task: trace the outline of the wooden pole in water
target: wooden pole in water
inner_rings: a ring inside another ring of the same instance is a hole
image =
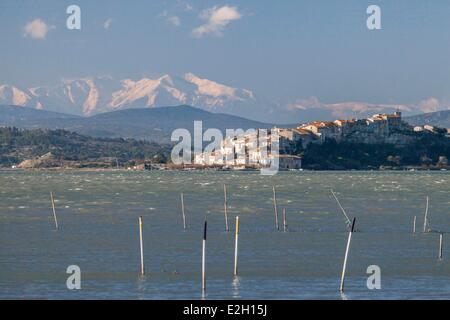
[[[186,229],[186,219],[185,212],[184,199],[184,195],[185,194],[181,193],[181,203],[182,209],[183,225],[185,231]]]
[[[240,223],[239,220],[239,216],[236,216],[235,236],[235,248],[234,267],[234,276],[237,276],[238,274],[238,247],[239,231],[239,227]]]
[[[443,235],[441,232],[440,236],[439,245],[439,260],[442,260],[443,258]]]
[[[53,192],[50,192],[52,208],[53,212],[54,220],[56,229],[58,230],[59,229],[58,224],[57,218],[56,214],[55,205],[53,194]]]
[[[229,232],[228,218],[227,205],[227,191],[225,183],[224,185],[224,210],[225,220],[225,224],[226,232]]]
[[[426,200],[426,206],[424,220],[423,231],[424,233],[427,232],[426,227],[427,229],[428,221],[428,214],[429,202],[429,198],[427,195]]]
[[[140,267],[141,275],[144,275],[145,273],[144,260],[143,241],[143,219],[141,215],[139,218],[139,228],[140,246]]]
[[[277,230],[279,231],[279,227],[278,216],[277,204],[276,193],[275,186],[273,186],[273,203],[274,207],[275,221],[275,225]]]
[[[352,234],[354,231],[354,229],[356,218],[353,218],[352,225],[351,223],[351,228],[349,232],[345,255],[344,260],[342,273],[341,278],[340,290],[339,290],[342,294],[344,291],[344,285],[346,268],[348,256],[351,240]]]
[[[206,246],[207,226],[207,222],[205,219],[204,226],[204,231],[202,245],[202,291],[205,292],[206,288]]]
[[[415,235],[416,231],[416,220],[417,216],[414,216],[413,225],[413,232]]]
[[[287,232],[287,227],[286,214],[286,210],[287,209],[283,208],[283,231],[286,232]]]

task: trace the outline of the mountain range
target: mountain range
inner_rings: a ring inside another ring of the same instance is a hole
[[[194,121],[202,121],[204,131],[209,128],[218,128],[223,132],[227,129],[271,128],[276,124],[256,121],[240,117],[221,113],[214,113],[185,105],[170,107],[129,109],[103,113],[87,117],[66,114],[49,111],[17,106],[0,106],[0,126],[27,128],[63,129],[95,137],[115,138],[116,137],[141,139],[163,143],[169,143],[173,130],[184,127],[192,133]],[[439,111],[441,112],[429,113],[403,118],[412,125],[420,125],[429,124],[450,129],[450,111]],[[296,127],[301,123],[292,123],[281,127]]]
[[[186,129],[192,133],[194,128],[194,121],[202,121],[203,131],[209,128],[216,128],[225,133],[226,129],[271,128],[273,124],[259,122],[231,115],[210,112],[192,107],[183,105],[181,106],[139,109],[129,109],[99,114],[87,117],[63,114],[55,112],[17,106],[0,106],[0,126],[23,128],[31,129],[35,128],[56,129],[62,129],[94,137],[143,139],[160,143],[168,143],[174,130],[179,128]]]
[[[256,100],[250,90],[233,88],[213,81],[201,78],[191,73],[187,73],[182,77],[173,77],[167,74],[155,79],[145,78],[135,81],[130,79],[116,80],[106,77],[87,78],[68,80],[63,80],[56,86],[48,87],[20,88],[12,85],[6,84],[0,86],[0,105],[16,105],[83,116],[91,116],[101,113],[132,108],[145,108],[174,105],[188,105],[197,106],[209,111],[233,113],[233,111],[252,106],[256,107]]]
[[[440,111],[411,116],[404,119],[412,125],[417,126],[422,126],[426,124],[443,128],[450,128],[450,110],[446,110],[444,111]]]
[[[182,76],[174,76],[166,74],[156,78],[128,79],[116,80],[109,77],[90,77],[75,79],[65,79],[53,86],[40,86],[29,88],[24,88],[9,84],[0,85],[0,105],[16,105],[80,116],[92,116],[104,113],[134,108],[151,108],[175,105],[190,105],[206,111],[229,114],[256,120],[261,122],[286,123],[305,122],[315,120],[333,120],[339,118],[345,119],[351,117],[362,118],[375,113],[390,113],[396,110],[400,110],[406,115],[411,115],[434,111],[446,110],[449,106],[442,106],[435,98],[430,98],[415,105],[395,104],[374,104],[359,102],[324,103],[314,97],[294,101],[276,102],[258,95],[247,89],[238,88],[200,77],[192,73],[187,73]]]

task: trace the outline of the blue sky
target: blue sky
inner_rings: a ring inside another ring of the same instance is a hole
[[[192,0],[152,1],[137,0],[129,1],[83,1],[1,0],[0,5],[0,83],[7,83],[25,87],[56,84],[61,78],[107,75],[117,78],[136,78],[166,74],[181,75],[188,72],[232,86],[247,88],[274,101],[290,101],[314,96],[326,103],[349,101],[362,101],[372,103],[414,103],[432,97],[445,102],[450,101],[450,0],[421,1],[417,0],[366,1],[362,0],[328,1],[323,0],[301,1],[278,1],[256,0],[234,1],[196,1]],[[382,30],[371,31],[366,28],[366,9],[369,4],[379,4],[382,14]],[[71,4],[80,5],[82,12],[82,30],[68,30],[66,26],[66,8]],[[25,35],[25,25],[39,18],[48,27],[44,39]],[[208,25],[208,14],[225,6],[235,11],[226,14],[230,19],[226,25]],[[204,34],[193,31],[203,25]]]

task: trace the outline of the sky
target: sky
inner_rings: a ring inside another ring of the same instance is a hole
[[[151,77],[167,74],[182,75],[188,72],[235,87],[246,88],[274,101],[286,102],[314,97],[325,103],[336,103],[344,101],[362,101],[370,103],[414,103],[432,97],[444,102],[450,102],[450,0],[399,0],[381,1],[350,0],[340,1],[318,0],[282,0],[209,1],[179,0],[88,1],[80,0],[1,0],[0,5],[0,82],[25,87],[56,84],[60,79],[93,76],[110,76],[117,79]],[[69,30],[66,26],[66,8],[74,3],[81,8],[81,30]],[[366,25],[367,16],[366,9],[371,3],[381,7],[381,30],[369,30]]]

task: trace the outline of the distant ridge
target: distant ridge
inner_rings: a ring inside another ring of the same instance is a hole
[[[440,111],[412,116],[406,117],[405,120],[412,125],[416,126],[423,125],[427,125],[425,124],[446,128],[450,128],[450,110],[446,110],[444,111]]]
[[[211,128],[216,128],[222,130],[228,129],[271,128],[273,124],[264,123],[226,114],[213,113],[185,105],[178,106],[138,109],[129,109],[104,113],[89,117],[81,117],[17,106],[0,106],[0,126],[6,126],[22,128],[32,128],[63,129],[90,136],[114,138],[118,137],[140,139],[165,143],[169,142],[171,134],[175,129],[184,128],[192,132],[194,127],[194,121],[202,121],[204,130]]]
[[[81,118],[75,115],[70,115],[63,113],[51,111],[35,109],[33,108],[25,107],[14,105],[0,105],[0,119],[2,122],[11,121],[11,122],[18,121],[31,122],[37,120],[47,119],[62,118]]]

